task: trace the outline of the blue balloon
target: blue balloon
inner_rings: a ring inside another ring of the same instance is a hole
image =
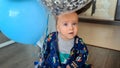
[[[41,3],[40,3],[36,0],[0,0],[0,32],[1,30],[3,34],[4,34],[9,38],[17,42],[25,44],[34,44],[34,46],[39,39],[40,39],[43,34],[43,33],[47,27],[47,22],[48,22],[47,20],[48,14],[46,10]]]

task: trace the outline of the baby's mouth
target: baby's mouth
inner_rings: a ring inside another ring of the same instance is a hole
[[[73,34],[73,32],[68,33],[71,34]]]

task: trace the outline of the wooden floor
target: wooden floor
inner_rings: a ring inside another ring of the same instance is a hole
[[[28,45],[24,45],[16,43],[11,45],[0,49],[0,68],[34,68],[33,62],[36,60],[37,60],[38,56],[37,53],[38,55],[37,51],[38,53],[37,47]],[[101,48],[88,45],[89,53],[89,58],[87,62],[88,63],[89,63],[93,65],[93,68],[120,68],[120,52],[112,50]]]
[[[35,59],[39,57],[38,56],[36,52],[36,47],[28,45],[24,45],[15,43],[15,44],[10,45],[2,48],[0,50],[0,68],[34,68],[34,61],[38,59]]]
[[[88,48],[89,52],[88,63],[92,64],[93,66],[93,68],[120,68],[120,52],[118,51],[108,49],[102,48],[91,46],[89,44]]]

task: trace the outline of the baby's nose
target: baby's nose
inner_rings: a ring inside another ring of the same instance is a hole
[[[70,29],[72,30],[73,28],[72,24],[69,28]]]

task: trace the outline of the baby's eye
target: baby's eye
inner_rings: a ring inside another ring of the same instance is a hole
[[[69,24],[65,23],[62,25],[66,26]]]
[[[77,23],[73,23],[72,25],[77,25]]]

